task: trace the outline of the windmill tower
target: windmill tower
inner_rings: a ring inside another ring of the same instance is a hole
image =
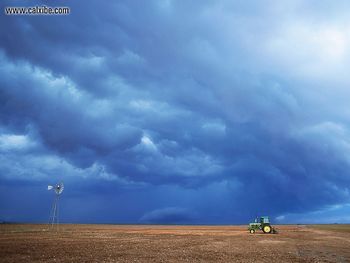
[[[50,215],[49,224],[51,227],[52,228],[56,225],[58,230],[59,220],[59,198],[62,193],[64,189],[64,186],[62,182],[53,186],[51,185],[48,186],[48,190],[53,190],[53,191],[55,195],[52,206]]]

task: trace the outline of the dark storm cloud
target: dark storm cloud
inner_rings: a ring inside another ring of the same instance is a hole
[[[315,8],[292,1],[278,4],[252,2],[204,1],[198,4],[181,1],[121,1],[105,4],[95,1],[77,3],[61,1],[56,4],[71,6],[72,14],[68,16],[1,16],[0,38],[1,42],[0,63],[0,175],[6,182],[19,180],[43,182],[62,179],[71,184],[82,182],[81,198],[93,199],[89,193],[97,194],[96,200],[115,194],[111,199],[118,203],[119,192],[128,197],[135,210],[125,209],[124,222],[136,222],[141,217],[164,222],[187,221],[186,213],[158,209],[165,207],[182,207],[187,211],[194,209],[198,214],[194,222],[215,223],[243,220],[258,213],[278,215],[311,211],[335,204],[349,203],[349,112],[347,108],[349,94],[346,88],[349,80],[346,74],[349,53],[346,44],[350,39],[346,26],[350,22],[342,10],[350,8],[345,2],[336,4],[326,1],[332,7],[331,15],[325,16],[325,8]],[[116,208],[110,203],[105,210],[107,221],[116,215],[108,212]],[[171,200],[161,201],[171,191]],[[0,5],[15,5],[9,1]],[[146,192],[150,199],[145,201]]]
[[[185,209],[176,207],[167,207],[169,208],[165,208],[152,211],[148,213],[147,213],[140,218],[140,223],[165,224],[184,224],[193,223],[194,219],[194,212],[189,211]]]

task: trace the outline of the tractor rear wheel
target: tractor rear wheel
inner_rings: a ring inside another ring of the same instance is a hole
[[[263,228],[263,232],[266,233],[271,233],[272,229],[271,226],[267,225],[266,224]]]
[[[255,233],[255,230],[254,229],[250,229],[250,233],[253,234]]]

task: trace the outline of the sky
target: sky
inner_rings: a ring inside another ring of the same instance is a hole
[[[46,186],[63,181],[65,188],[60,200],[60,221],[67,223],[206,224],[247,224],[257,215],[269,215],[273,223],[350,223],[350,217],[350,35],[350,2],[326,0],[200,1],[151,0],[147,1],[58,1],[1,0],[0,31],[0,221],[47,223],[54,195]],[[69,15],[8,16],[4,14],[4,6],[68,6],[72,10]]]

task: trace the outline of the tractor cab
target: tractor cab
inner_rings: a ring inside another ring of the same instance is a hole
[[[264,217],[260,217],[260,223],[265,224],[270,224],[270,221],[268,216],[262,216]]]

